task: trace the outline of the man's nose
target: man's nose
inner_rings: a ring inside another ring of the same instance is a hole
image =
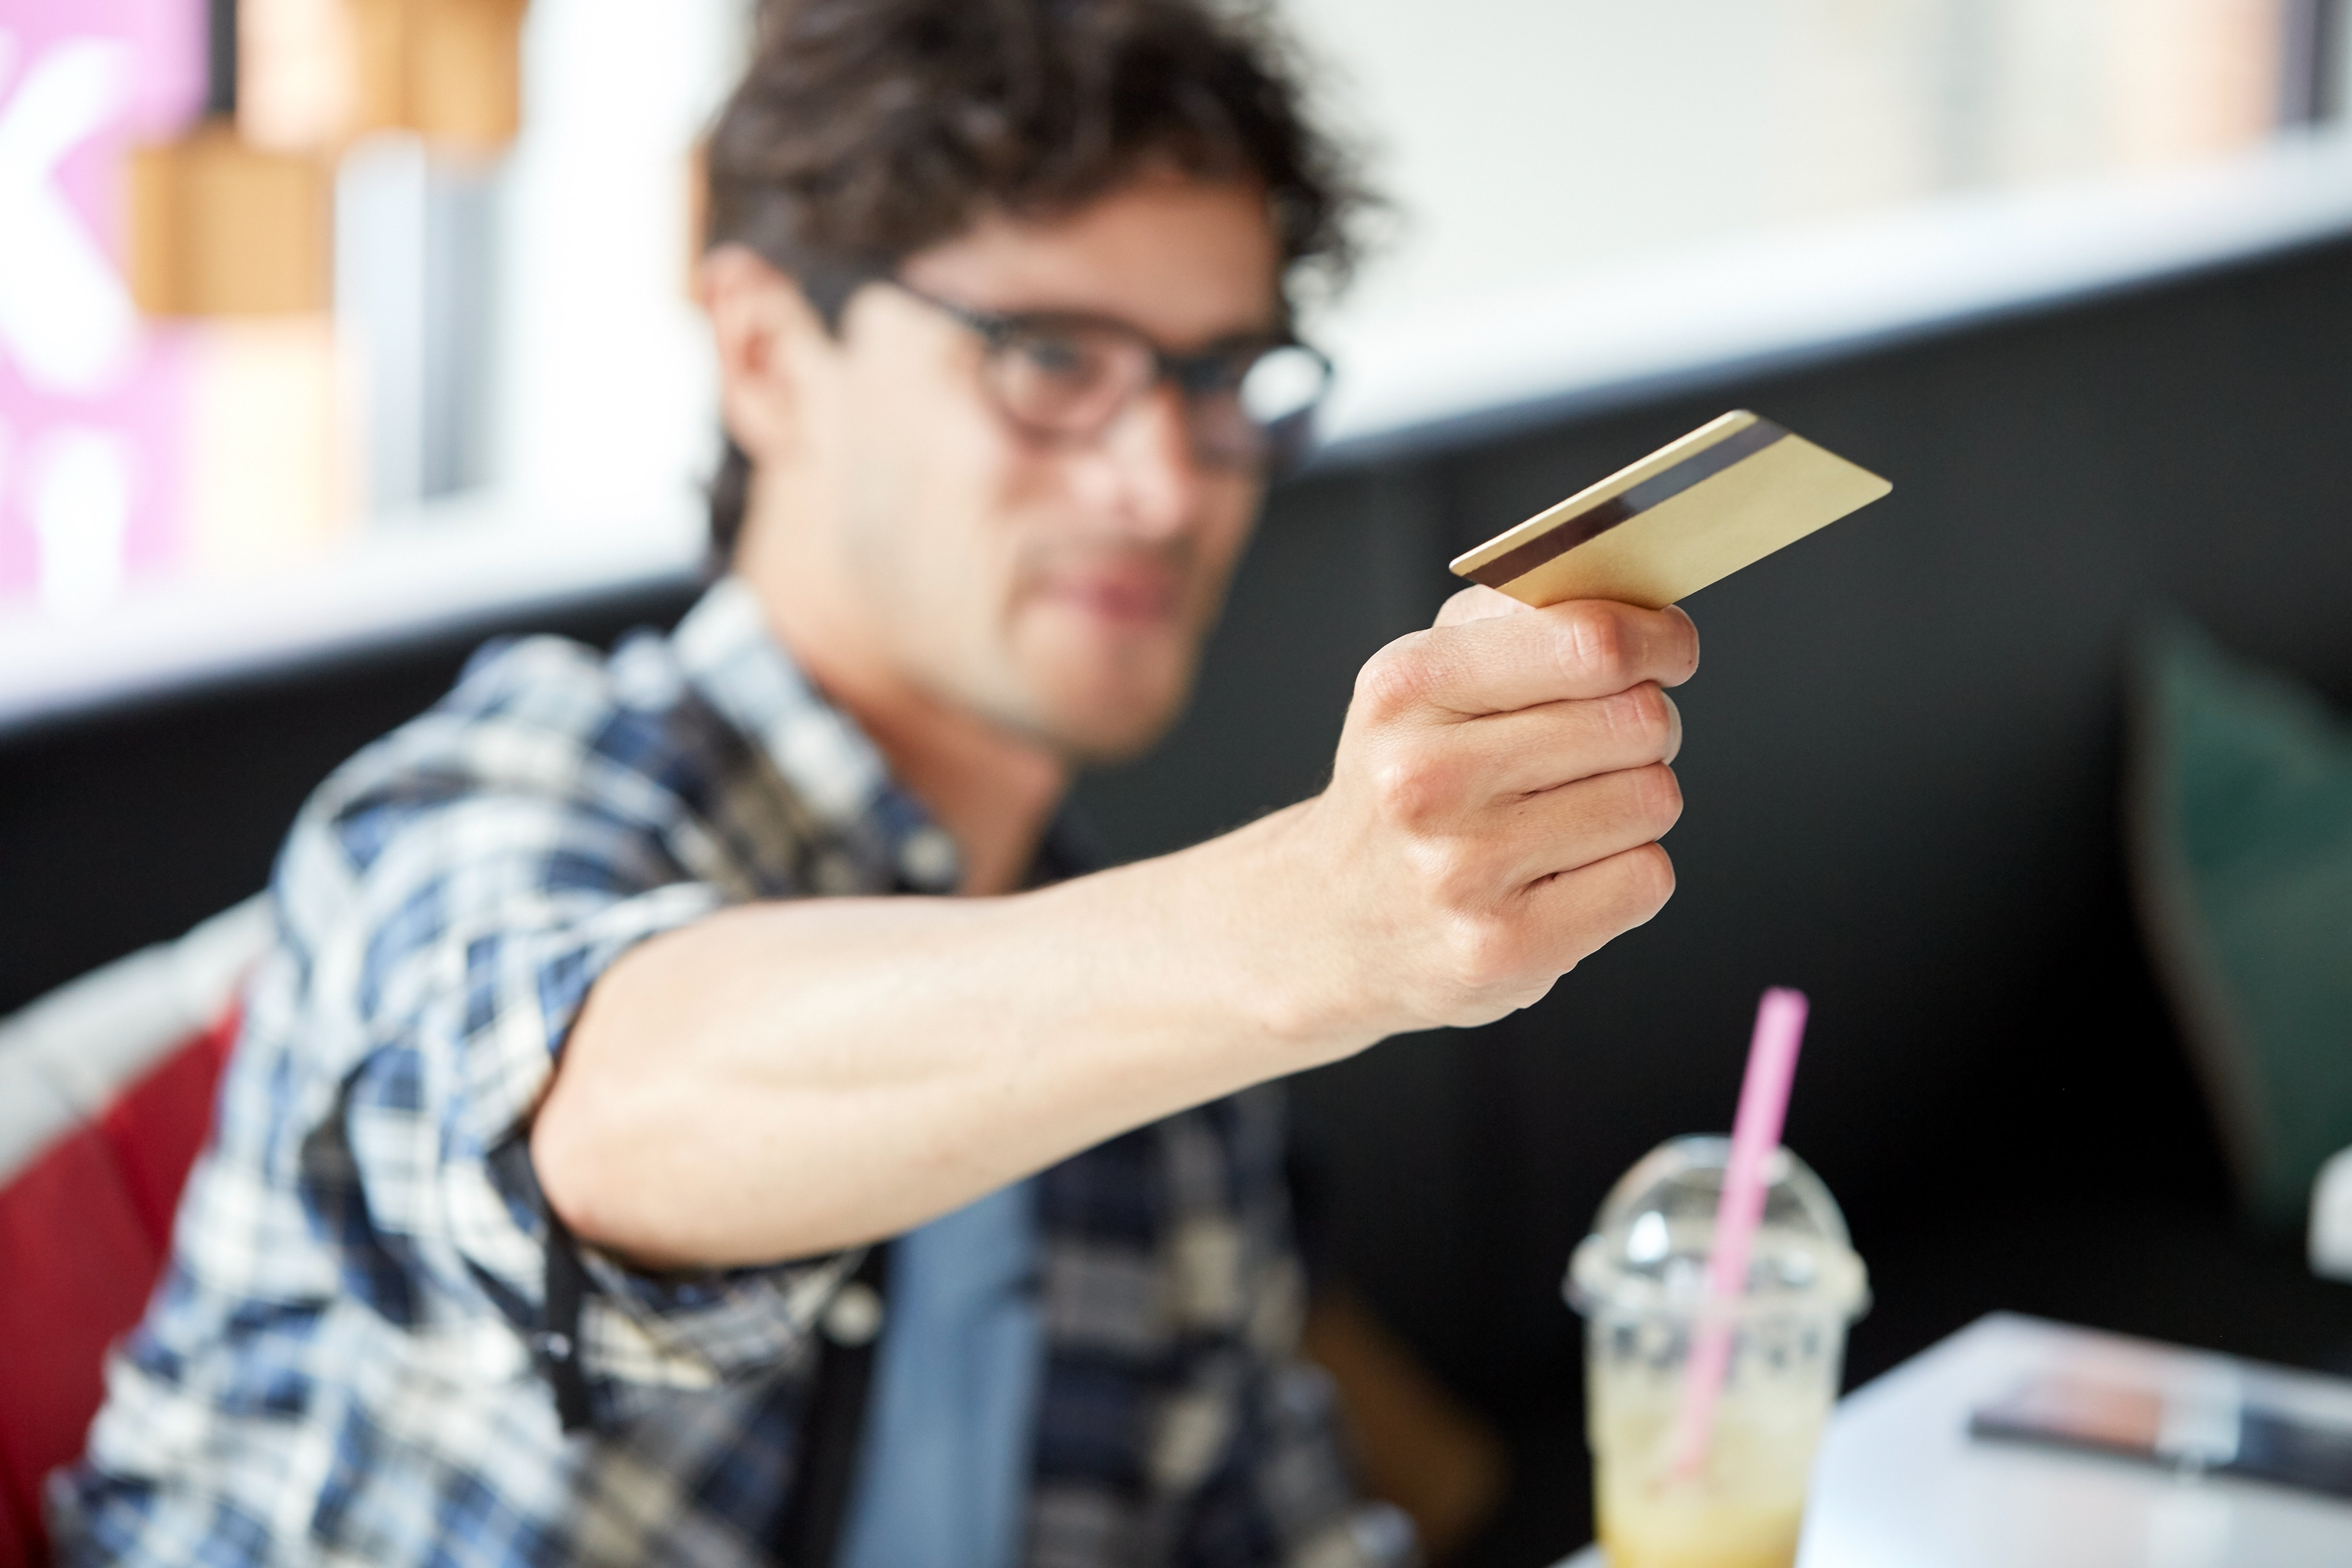
[[[1146,390],[1123,410],[1103,434],[1103,454],[1119,513],[1139,534],[1154,538],[1174,536],[1190,525],[1199,508],[1204,477],[1192,438],[1189,413],[1181,390],[1163,380]]]

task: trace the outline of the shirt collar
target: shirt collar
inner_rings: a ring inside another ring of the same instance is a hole
[[[961,881],[961,857],[953,841],[891,776],[882,755],[854,721],[825,700],[771,633],[759,598],[745,580],[730,574],[719,580],[680,622],[671,640],[682,670],[722,716],[756,743],[805,810],[825,828],[917,892],[950,894]]]

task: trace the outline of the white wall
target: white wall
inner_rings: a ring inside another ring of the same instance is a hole
[[[1334,68],[1330,98],[1341,121],[1369,132],[1377,176],[1400,204],[1401,230],[1337,315],[1339,337],[1372,318],[1748,230],[1792,224],[1967,186],[2061,178],[2192,160],[2238,150],[2265,136],[2274,117],[2280,0],[1279,0],[1308,49]]]
[[[533,0],[525,33],[524,128],[508,168],[495,328],[499,337],[490,471],[495,486],[531,510],[577,517],[588,528],[691,504],[691,488],[711,464],[716,416],[712,366],[699,313],[689,298],[688,152],[740,68],[746,9],[742,0]]]

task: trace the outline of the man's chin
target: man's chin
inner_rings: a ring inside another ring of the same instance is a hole
[[[1116,703],[1099,707],[1090,705],[1058,708],[1035,716],[1030,727],[1034,737],[1073,764],[1094,767],[1115,765],[1133,760],[1153,747],[1171,729],[1182,704],[1164,698]]]
[[[1132,760],[1156,745],[1172,727],[1190,694],[1190,680],[1113,683],[1077,688],[1048,679],[1032,685],[1015,713],[1000,713],[999,719],[1075,765],[1106,766]]]
[[[1022,663],[1030,672],[1022,725],[1034,737],[1074,762],[1099,765],[1130,760],[1156,744],[1174,724],[1190,695],[1198,651],[1194,639],[1164,633],[1139,646],[1139,640],[1108,639],[1109,645],[1087,638],[1041,640],[1024,650]]]

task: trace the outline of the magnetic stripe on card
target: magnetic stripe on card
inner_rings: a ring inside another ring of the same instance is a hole
[[[1572,549],[1717,475],[1789,435],[1786,429],[1762,418],[1649,479],[1573,517],[1467,574],[1474,581],[1497,589]]]

